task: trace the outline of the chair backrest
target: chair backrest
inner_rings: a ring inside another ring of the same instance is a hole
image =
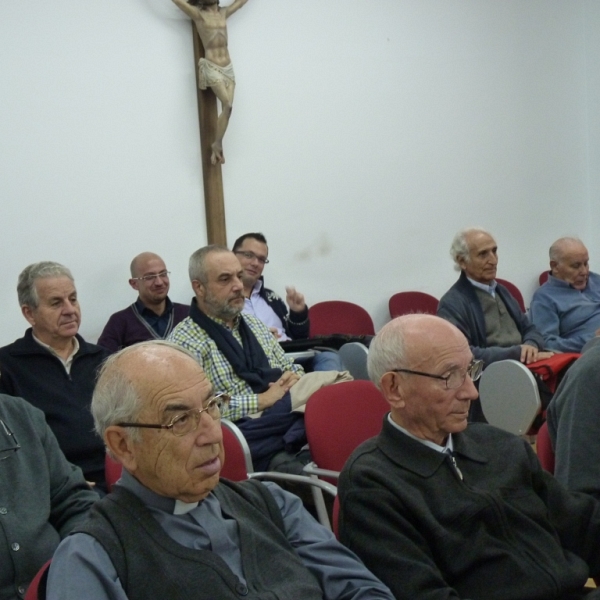
[[[479,386],[479,391],[481,406],[486,420],[492,425],[518,435],[525,435],[540,410],[541,404],[537,383],[531,371],[523,364],[514,360],[505,360],[492,363],[486,367],[482,374]]]
[[[235,481],[243,481],[249,478],[249,474],[254,471],[251,458],[249,446],[239,427],[232,422],[226,419],[221,419],[222,430],[223,434],[223,443],[225,456],[220,475],[225,478]]]
[[[497,278],[496,279],[497,282],[507,288],[510,293],[513,297],[518,303],[523,313],[526,311],[524,300],[522,294],[515,284],[503,279]]]
[[[555,457],[549,434],[547,422],[545,421],[538,430],[536,441],[536,449],[538,458],[543,469],[553,474],[555,469]]]
[[[363,344],[359,342],[350,342],[341,346],[339,352],[339,356],[343,364],[344,368],[348,370],[354,379],[369,380],[367,366],[368,348]]]
[[[107,452],[105,456],[105,477],[106,481],[107,489],[109,493],[112,491],[112,487],[121,476],[122,470],[122,465],[110,457]]]
[[[374,325],[372,319],[367,311],[359,305],[350,302],[342,301],[325,301],[313,305],[309,308],[310,330],[310,336],[339,334],[356,335],[375,335]]]
[[[308,441],[313,461],[320,468],[339,472],[354,449],[364,441],[378,434],[381,429],[384,415],[389,411],[389,406],[379,390],[369,381],[356,380],[327,386],[320,389],[309,398],[305,411],[305,424]]]
[[[439,302],[434,296],[420,291],[407,291],[394,294],[389,300],[389,312],[392,319],[406,314],[421,313],[436,315]]]
[[[539,284],[540,286],[544,284],[548,279],[550,272],[551,271],[545,270],[547,271],[543,271],[539,276]]]
[[[34,577],[31,582],[24,597],[24,600],[45,600],[46,596],[46,586],[49,566],[52,560],[48,560],[40,569]]]

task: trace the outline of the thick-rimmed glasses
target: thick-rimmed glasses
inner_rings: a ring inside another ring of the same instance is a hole
[[[192,431],[195,431],[198,427],[202,414],[205,413],[214,420],[220,419],[224,408],[229,401],[229,396],[222,391],[212,397],[207,403],[206,408],[196,409],[191,409],[174,416],[168,424],[156,424],[134,423],[125,422],[117,423],[117,426],[124,427],[166,429],[170,430],[176,436],[183,436]]]
[[[156,274],[150,274],[139,277],[131,278],[134,280],[143,281],[147,283],[151,283],[155,281],[155,280],[159,278],[164,280],[169,278],[170,272],[166,270]]]
[[[21,448],[15,436],[8,426],[4,421],[0,420],[0,461],[4,460],[8,458]]]
[[[247,259],[250,260],[256,259],[257,261],[263,265],[268,264],[269,260],[266,258],[262,256],[257,255],[253,252],[249,251],[236,251],[235,254],[237,254],[241,255]]]
[[[483,370],[483,360],[473,360],[466,369],[456,369],[451,371],[446,375],[439,375],[406,369],[391,369],[391,371],[396,372],[422,376],[441,380],[445,382],[446,389],[458,389],[463,385],[467,376],[468,375],[473,382],[477,381],[480,377]]]

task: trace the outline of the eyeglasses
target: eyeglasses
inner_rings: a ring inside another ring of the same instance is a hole
[[[428,377],[441,380],[445,382],[446,389],[457,389],[461,387],[465,381],[467,374],[473,382],[477,381],[480,377],[483,369],[483,360],[473,360],[466,369],[456,369],[451,371],[446,375],[438,375],[406,369],[390,369],[394,372],[404,373]]]
[[[191,409],[175,416],[171,420],[168,424],[154,424],[132,423],[125,422],[117,423],[118,426],[123,427],[166,429],[171,430],[174,435],[178,437],[183,436],[190,432],[195,431],[198,427],[202,414],[205,413],[214,420],[220,419],[224,408],[231,398],[226,394],[221,392],[212,397],[208,402],[205,408],[199,409]]]
[[[168,279],[170,272],[168,271],[163,271],[156,274],[150,274],[138,277],[131,278],[134,280],[142,281],[150,283],[159,278],[164,279]]]
[[[263,265],[268,264],[269,260],[265,257],[256,255],[254,252],[248,251],[236,251],[235,254],[237,254],[241,255],[247,259],[250,260],[256,259],[257,261]]]
[[[2,436],[0,439],[0,461],[4,460],[8,458],[21,448],[14,435],[8,426],[4,421],[0,420],[0,433],[3,431],[6,437]]]

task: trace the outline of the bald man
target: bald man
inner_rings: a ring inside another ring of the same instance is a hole
[[[584,345],[600,332],[600,275],[590,271],[588,250],[578,238],[564,237],[553,243],[549,250],[550,266],[550,274],[546,283],[536,290],[533,297],[530,310],[532,321],[544,338],[545,346],[550,349],[565,352],[581,352]]]
[[[380,434],[361,445],[348,460],[339,478],[340,518],[340,538],[392,591],[397,600],[413,600],[419,598],[489,600],[589,599],[600,597],[600,589],[586,595],[586,578],[600,575],[600,503],[591,496],[567,491],[554,477],[542,469],[528,441],[483,423],[467,423],[470,403],[478,398],[474,383],[481,374],[482,361],[475,360],[467,339],[453,324],[432,315],[406,315],[386,324],[370,344],[368,367],[370,378],[381,390],[390,407]]]
[[[99,377],[92,404],[95,426],[113,457],[123,465],[123,475],[109,496],[99,503],[88,521],[61,544],[52,561],[48,581],[48,600],[196,599],[279,598],[310,600],[393,600],[393,595],[330,532],[316,522],[304,509],[299,498],[273,484],[250,479],[239,484],[219,478],[225,458],[220,420],[224,405],[223,396],[216,393],[196,358],[183,348],[161,341],[151,341],[128,348],[108,358]]]
[[[165,339],[176,325],[189,315],[189,305],[174,303],[169,299],[168,294],[170,288],[169,273],[161,257],[151,252],[145,252],[136,256],[131,263],[129,285],[138,292],[138,299],[127,308],[115,313],[111,316],[98,340],[98,344],[113,352],[140,342],[155,339]]]

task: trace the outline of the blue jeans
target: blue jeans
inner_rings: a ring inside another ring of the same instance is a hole
[[[309,359],[304,359],[296,361],[304,367],[307,372],[318,371],[340,371],[344,370],[344,367],[338,352],[323,351],[321,352],[317,351],[314,357]]]

